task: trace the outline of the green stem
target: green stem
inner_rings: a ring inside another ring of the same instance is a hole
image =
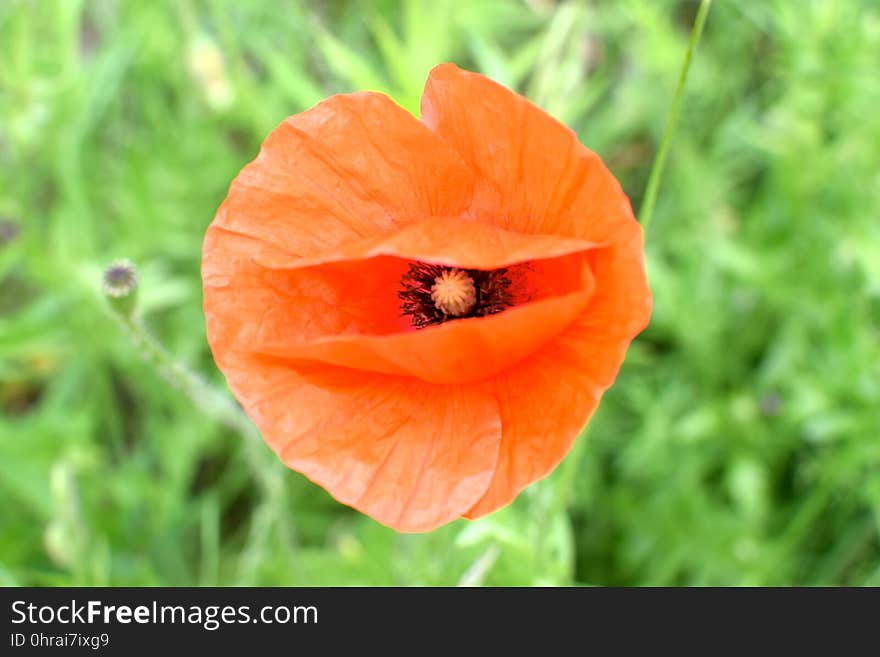
[[[173,357],[142,323],[131,314],[112,310],[112,314],[119,322],[130,340],[142,357],[173,387],[184,393],[201,412],[244,437],[244,455],[247,463],[265,496],[264,500],[255,512],[247,548],[241,554],[239,583],[253,582],[253,574],[262,558],[266,543],[273,528],[277,528],[284,544],[293,546],[295,542],[286,511],[282,471],[277,468],[267,469],[263,462],[264,455],[259,434],[255,426],[240,408],[222,391],[213,386]]]
[[[640,213],[640,221],[642,225],[643,231],[647,231],[653,214],[660,181],[662,176],[667,155],[674,131],[683,96],[683,91],[687,77],[693,53],[699,41],[708,13],[712,0],[702,0],[692,29],[688,46],[676,89],[659,148],[652,167]]]
[[[113,311],[113,315],[119,322],[133,344],[146,362],[153,366],[157,373],[173,387],[182,392],[205,415],[214,419],[245,438],[245,456],[251,469],[270,498],[277,493],[281,480],[267,473],[260,463],[261,456],[259,448],[262,442],[256,428],[244,412],[224,394],[172,356],[141,322],[130,314]]]
[[[692,29],[688,46],[672,104],[657,155],[653,164],[641,210],[640,218],[643,230],[647,229],[652,216],[660,180],[662,176],[665,161],[673,134],[682,99],[684,87],[693,53],[699,41],[707,16],[711,0],[702,0]],[[583,432],[575,441],[563,465],[556,481],[556,492],[549,515],[564,511],[568,504],[583,458],[587,442],[587,433]]]
[[[190,370],[178,361],[153,337],[142,323],[129,315],[114,313],[121,322],[126,332],[142,354],[172,386],[184,393],[197,407],[210,417],[215,418],[230,429],[250,438],[258,437],[255,427],[240,409],[229,401],[228,397],[215,389],[201,377]]]

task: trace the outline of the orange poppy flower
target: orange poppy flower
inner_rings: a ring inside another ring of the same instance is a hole
[[[234,394],[283,462],[322,486],[337,499],[400,531],[427,531],[461,516],[475,519],[508,503],[528,484],[548,474],[561,461],[615,377],[630,341],[647,325],[652,303],[644,271],[642,232],[617,181],[594,153],[579,143],[574,133],[520,96],[482,76],[443,63],[429,73],[418,120],[379,92],[336,95],[285,121],[267,137],[257,158],[238,174],[205,237],[202,269],[208,340]]]

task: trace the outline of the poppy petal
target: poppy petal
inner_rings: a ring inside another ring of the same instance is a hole
[[[261,431],[266,442],[288,466],[306,475],[342,502],[401,532],[427,531],[461,516],[485,491],[495,469],[501,430],[497,402],[484,388],[461,386],[433,386],[408,379],[357,372],[349,369],[304,363],[285,365],[245,354],[226,352],[219,361],[237,398]]]
[[[476,184],[470,215],[518,232],[561,235],[597,242],[607,247],[589,254],[596,285],[588,306],[575,322],[539,351],[496,378],[504,429],[498,469],[485,497],[466,515],[477,518],[511,501],[522,488],[551,471],[565,455],[594,410],[603,391],[613,382],[629,342],[648,322],[651,300],[644,273],[642,235],[625,194],[597,155],[581,144],[574,132],[519,95],[481,75],[444,63],[431,71],[422,99],[422,122],[453,145],[474,173]]]
[[[450,143],[473,172],[476,183],[470,215],[518,232],[563,235],[603,243],[608,242],[618,230],[621,221],[633,221],[629,202],[616,180],[597,155],[581,144],[574,132],[523,97],[482,75],[460,69],[453,64],[441,64],[430,72],[421,101],[421,121]]]
[[[206,274],[221,274],[226,270],[225,256],[266,252],[308,257],[336,247],[342,243],[384,233],[423,217],[458,215],[470,200],[472,176],[455,152],[442,140],[385,95],[371,92],[335,95],[304,112],[285,119],[265,140],[257,158],[238,173],[208,232],[203,250]]]
[[[548,259],[601,247],[603,243],[553,234],[525,234],[505,229],[492,222],[456,217],[437,217],[412,221],[397,229],[388,231],[366,239],[343,241],[338,246],[307,257],[296,257],[276,252],[263,255],[255,254],[252,259],[261,265],[272,268],[295,268],[340,261],[366,259],[381,256],[390,256],[410,260],[420,260],[455,267],[490,270],[532,260]]]
[[[596,279],[604,282],[596,287],[586,310],[566,330],[531,357],[497,377],[495,382],[503,428],[503,434],[496,473],[485,495],[465,516],[471,518],[480,517],[510,502],[526,486],[550,473],[568,452],[597,406],[604,391],[611,386],[622,363],[629,343],[648,323],[652,304],[642,261],[642,232],[636,223],[623,232],[629,234],[613,249],[595,250],[593,268]]]

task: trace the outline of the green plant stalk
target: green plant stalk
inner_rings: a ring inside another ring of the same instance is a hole
[[[712,0],[702,0],[691,33],[688,46],[670,111],[657,155],[653,164],[640,214],[640,219],[643,230],[647,230],[653,212],[660,180],[662,176],[665,161],[673,134],[693,53],[699,41]],[[569,453],[558,477],[554,508],[549,511],[553,513],[560,512],[567,507],[582,460],[587,441],[585,429],[576,439]]]
[[[120,323],[124,332],[143,359],[170,385],[184,394],[202,414],[217,421],[246,439],[246,454],[251,466],[268,492],[277,486],[277,482],[268,480],[258,462],[258,455],[253,449],[261,443],[260,436],[255,426],[241,409],[222,391],[216,388],[175,358],[150,332],[144,324],[132,313],[124,313],[113,311],[113,315]]]
[[[215,389],[207,382],[174,358],[150,333],[142,323],[130,315],[115,313],[121,322],[126,332],[147,362],[154,366],[163,378],[187,396],[195,405],[207,415],[216,419],[228,428],[250,438],[258,438],[255,427],[239,408],[232,403],[227,396]]]
[[[643,202],[640,211],[639,219],[643,229],[646,232],[652,218],[660,183],[669,149],[672,139],[683,96],[683,91],[688,74],[693,53],[700,39],[712,0],[702,0],[692,29],[685,57],[659,148],[650,173]]]
[[[242,574],[238,580],[243,584],[250,581],[270,532],[276,527],[287,545],[294,545],[293,533],[283,510],[285,506],[282,473],[280,469],[266,469],[261,463],[260,447],[262,442],[255,426],[242,410],[222,391],[218,389],[173,357],[134,314],[111,309],[111,313],[119,323],[134,347],[168,384],[184,393],[199,411],[244,437],[244,452],[247,463],[263,491],[265,499],[256,512],[256,518],[251,527],[251,534],[248,542],[249,548],[242,553],[240,568]]]

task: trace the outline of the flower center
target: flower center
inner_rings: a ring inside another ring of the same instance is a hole
[[[464,269],[418,262],[412,262],[401,280],[401,288],[398,293],[402,315],[408,316],[416,329],[452,320],[470,317],[480,317],[498,313],[514,305],[511,290],[511,281],[506,268],[491,270]]]
[[[465,315],[472,309],[476,302],[476,291],[473,280],[463,269],[448,269],[436,278],[431,290],[431,297],[437,309],[449,315],[460,317]]]

